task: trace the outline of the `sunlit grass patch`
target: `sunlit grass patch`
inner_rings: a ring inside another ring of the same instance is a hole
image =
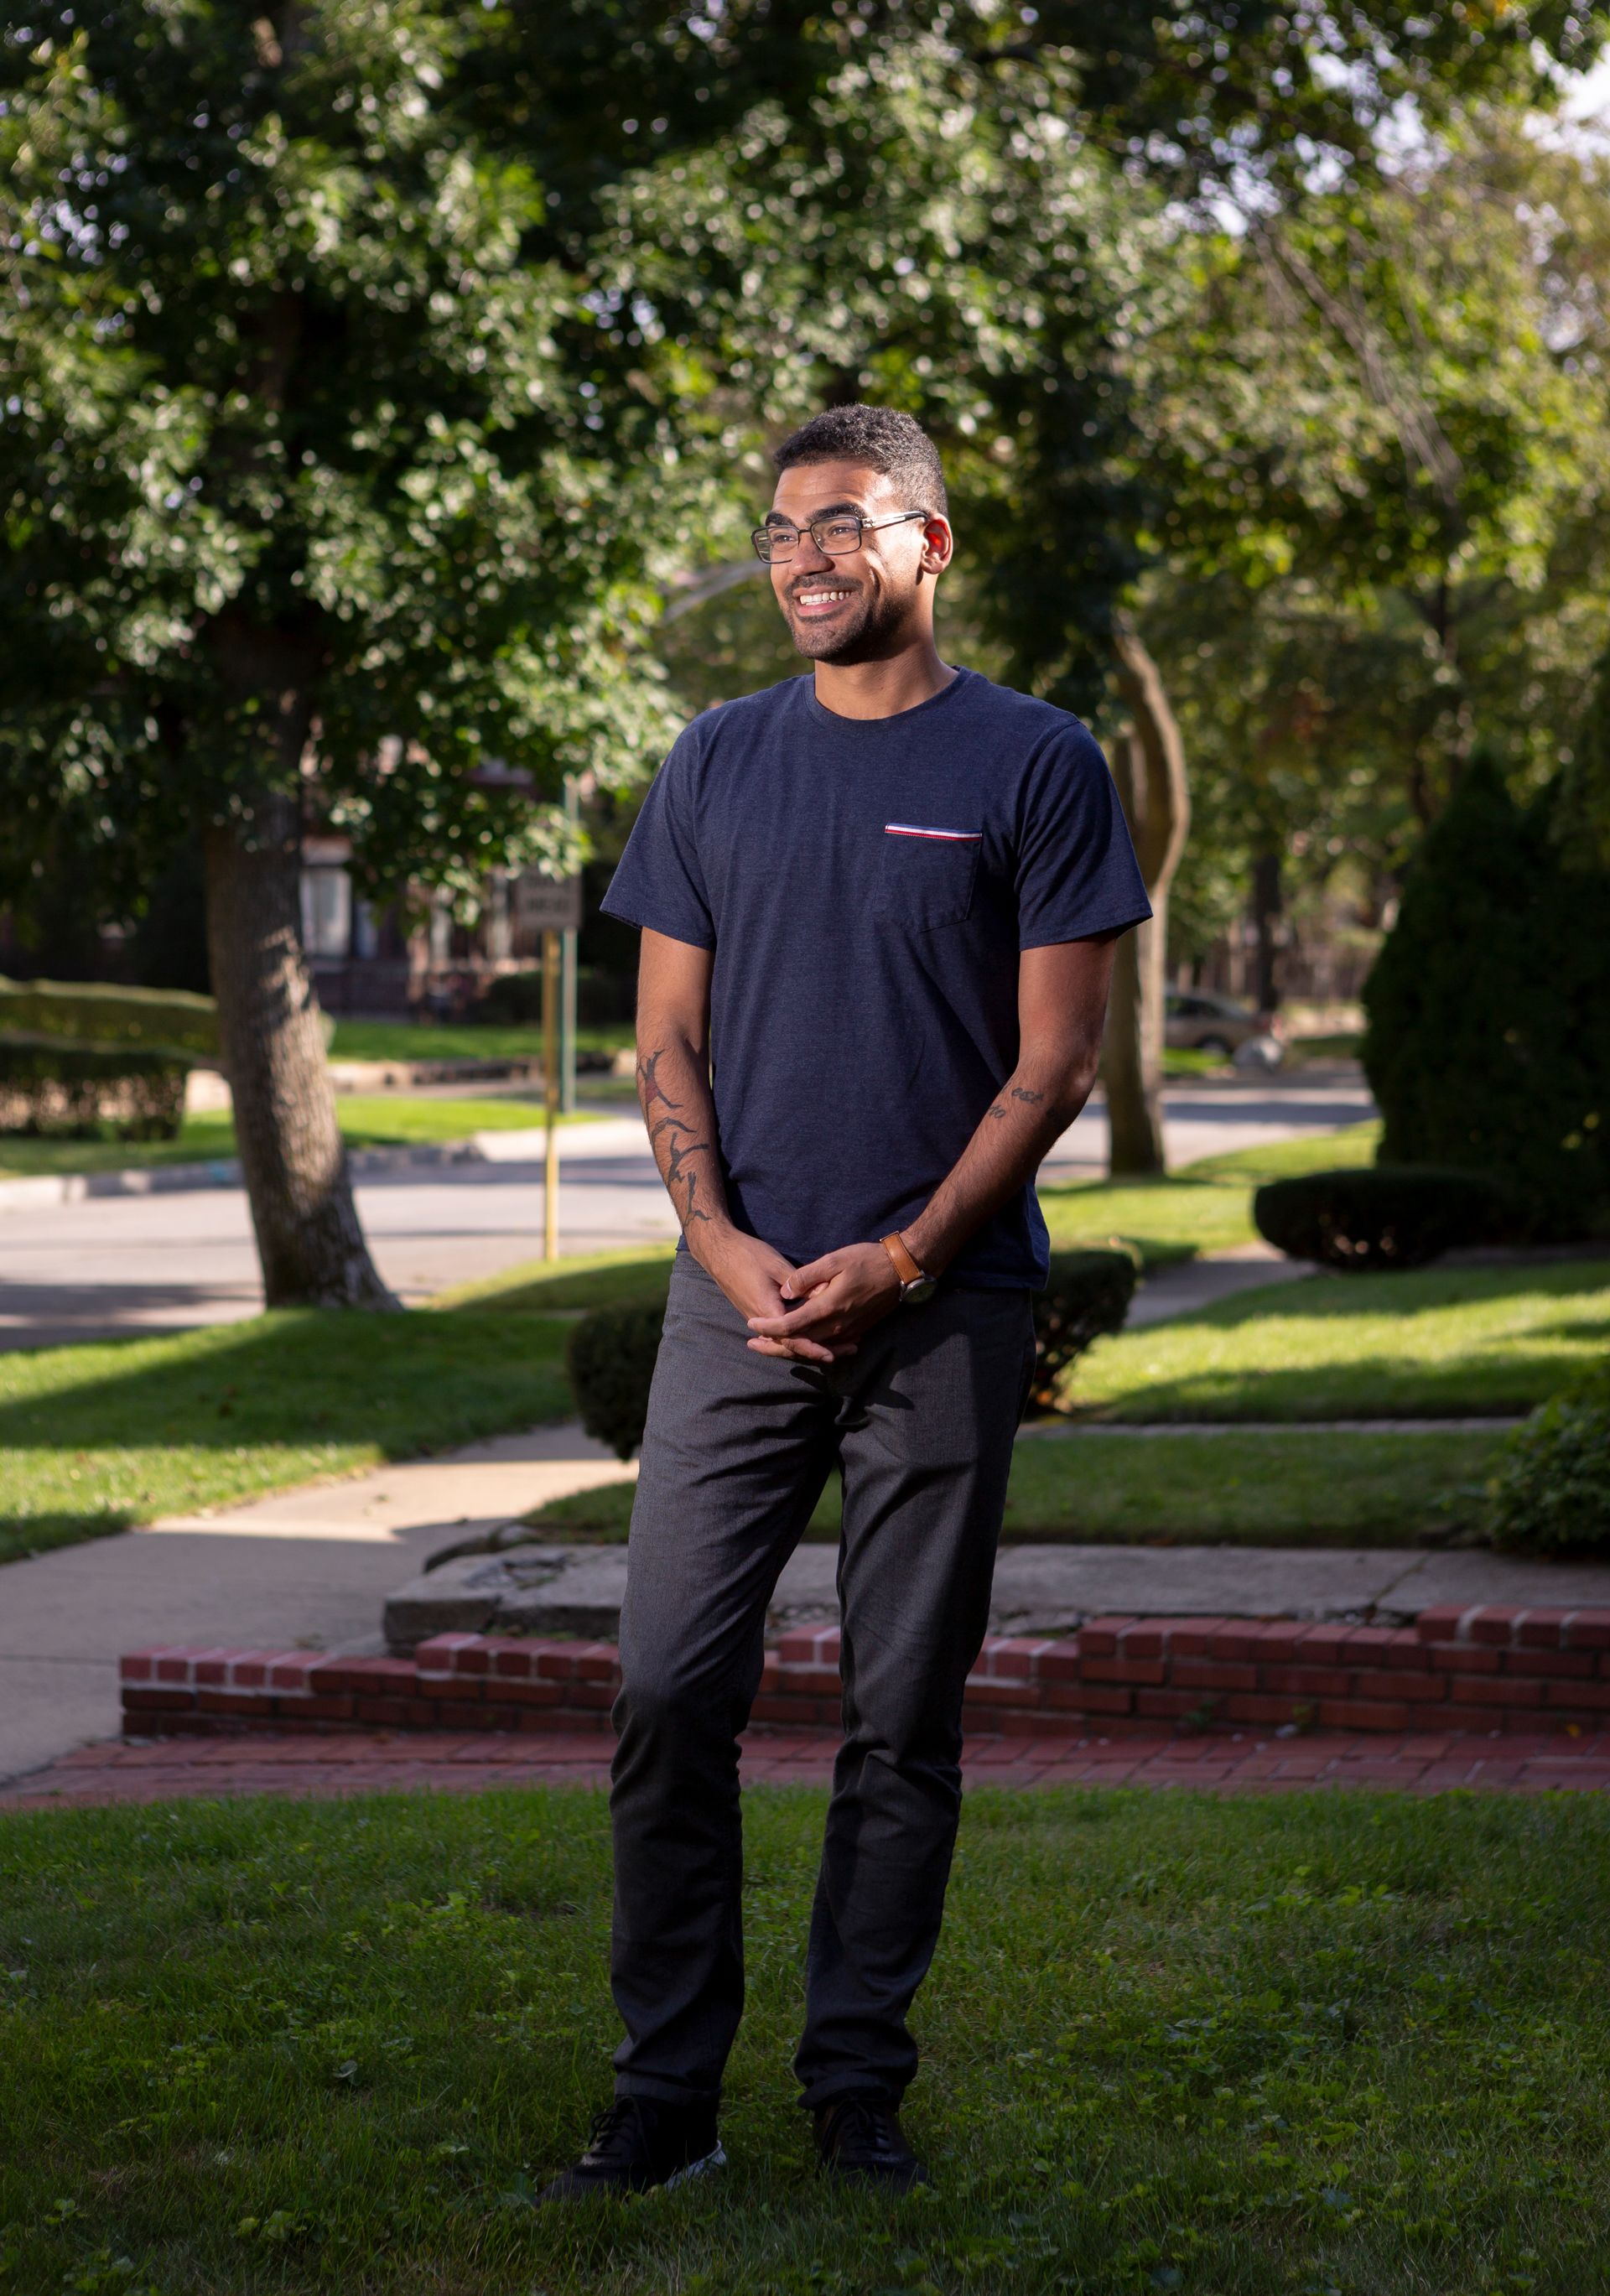
[[[1411,1274],[1329,1275],[1248,1292],[1165,1323],[1100,1340],[1072,1367],[1066,1399],[1123,1419],[1312,1419],[1497,1414],[1524,1412],[1552,1393],[1610,1345],[1610,1261],[1572,1261],[1541,1266],[1428,1269]]]

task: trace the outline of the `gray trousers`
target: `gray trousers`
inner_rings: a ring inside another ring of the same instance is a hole
[[[680,2102],[717,2098],[743,2001],[738,1743],[761,1677],[765,1614],[776,1581],[836,1464],[843,1470],[843,1529],[839,1558],[844,1741],[838,1756],[808,1947],[806,2026],[794,2063],[808,2107],[854,2092],[898,2102],[916,2070],[906,2014],[935,1950],[959,1811],[963,1685],[983,1638],[1013,1444],[1034,1359],[1029,1292],[944,1287],[923,1307],[895,1310],[862,1338],[858,1354],[828,1367],[752,1354],[742,1316],[686,1253],[677,1259],[651,1398],[630,1533],[612,1796],[615,1874],[612,1986],[628,2037],[616,2054],[616,2092]]]

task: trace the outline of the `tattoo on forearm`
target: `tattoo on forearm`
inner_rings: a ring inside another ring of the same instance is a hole
[[[990,1106],[987,1112],[989,1118],[997,1121],[1005,1120],[1009,1112],[1006,1106],[998,1102]]]
[[[645,1111],[656,1099],[669,1109],[678,1110],[685,1104],[672,1101],[657,1078],[657,1065],[664,1056],[664,1047],[651,1054],[640,1054],[636,1066],[639,1095]]]
[[[687,1160],[701,1152],[711,1151],[711,1142],[689,1138],[696,1125],[680,1113],[687,1103],[673,1100],[658,1078],[658,1065],[666,1054],[664,1047],[637,1055],[637,1072],[638,1094],[646,1120],[656,1103],[669,1111],[649,1126],[648,1139],[659,1160],[665,1185],[676,1205],[679,1188],[684,1197],[678,1208],[685,1229],[695,1221],[709,1222],[713,1215],[697,1205],[700,1175]],[[659,1144],[663,1137],[666,1145],[662,1155]]]
[[[698,1177],[696,1170],[690,1168],[684,1172],[683,1167],[694,1154],[709,1150],[711,1144],[705,1141],[684,1142],[678,1140],[670,1143],[664,1168],[664,1178],[668,1190],[674,1191],[679,1185],[686,1187],[686,1202],[681,1214],[685,1227],[695,1219],[708,1221],[711,1215],[696,1208]]]
[[[1043,1093],[1014,1086],[1011,1091],[1011,1097],[1015,1100],[1031,1105],[1037,1105],[1047,1096]]]

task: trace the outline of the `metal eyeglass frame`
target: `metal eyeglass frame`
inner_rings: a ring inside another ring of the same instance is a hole
[[[805,529],[823,554],[831,557],[850,554],[860,546],[866,532],[919,519],[926,521],[932,514],[924,510],[916,510],[875,520],[864,519],[859,513],[836,512],[809,523]],[[793,540],[779,557],[772,550],[774,529],[764,526],[752,530],[751,538],[758,557],[765,563],[786,562],[795,554],[801,529],[793,529]],[[858,530],[855,542],[842,550],[828,551],[817,529],[854,522]]]

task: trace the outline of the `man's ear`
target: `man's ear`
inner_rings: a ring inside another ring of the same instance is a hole
[[[949,562],[954,553],[954,536],[948,519],[939,513],[927,520],[923,529],[921,570],[924,574],[935,576],[943,571]]]

